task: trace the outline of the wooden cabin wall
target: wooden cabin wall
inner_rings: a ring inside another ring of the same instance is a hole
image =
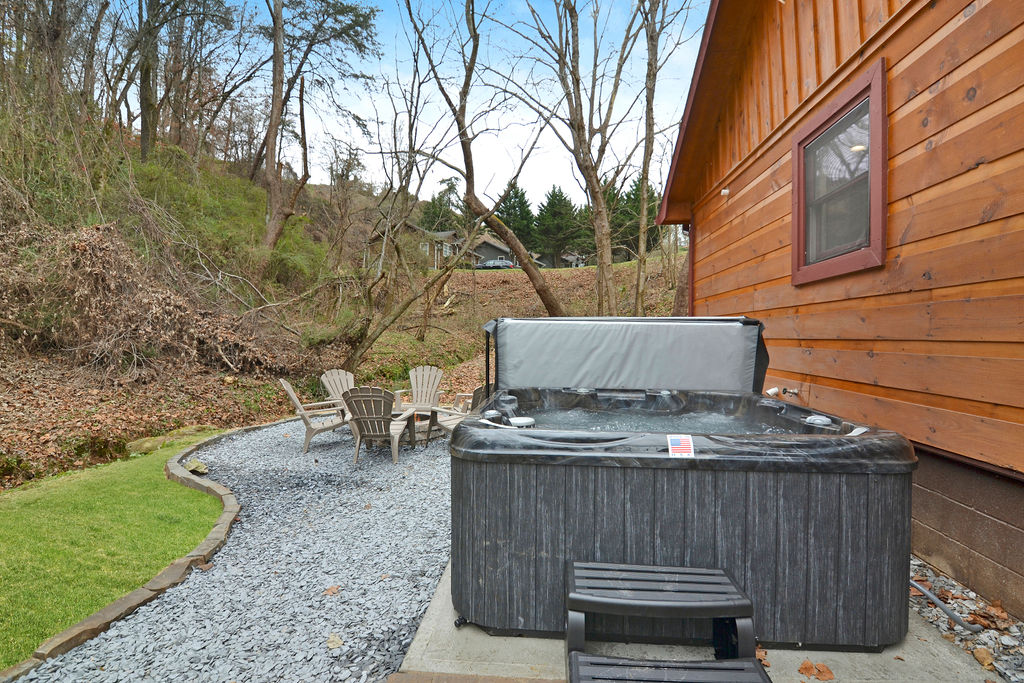
[[[751,25],[741,72],[721,94],[724,105],[718,124],[718,144],[711,149],[695,207],[691,243],[694,250],[694,315],[749,315],[764,320],[771,361],[767,384],[798,389],[797,401],[853,419],[891,428],[924,445],[1024,474],[1024,206],[1024,3],[1004,1],[797,0],[765,3]],[[791,285],[792,137],[807,119],[880,57],[886,58],[889,162],[886,267],[796,286]]]

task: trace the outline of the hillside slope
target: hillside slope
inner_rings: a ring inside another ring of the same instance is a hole
[[[230,427],[269,421],[291,413],[291,407],[273,377],[224,372],[183,358],[156,359],[144,379],[128,383],[112,382],[106,371],[73,362],[71,355],[28,353],[23,346],[0,334],[0,458],[0,488],[7,488],[37,477],[127,456],[126,442],[194,423]],[[455,271],[435,303],[424,342],[416,342],[415,335],[422,322],[422,307],[414,307],[376,345],[357,372],[359,381],[394,388],[401,386],[409,368],[422,363],[442,364],[447,371],[442,388],[450,395],[476,387],[483,379],[483,323],[492,318],[544,316],[544,310],[525,274],[519,269],[503,271]],[[573,315],[596,314],[593,268],[544,270],[550,286]],[[668,315],[675,290],[668,288],[670,278],[657,261],[651,261],[650,315]],[[316,400],[320,391],[315,374],[292,378],[304,400]],[[318,350],[315,358],[305,364],[324,368],[336,366],[344,350],[328,348]],[[630,263],[616,266],[616,280],[625,301],[635,273]]]

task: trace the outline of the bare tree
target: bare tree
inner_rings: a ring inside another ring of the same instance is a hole
[[[621,12],[622,5],[598,0],[556,0],[553,7],[541,9],[537,2],[528,2],[530,21],[509,26],[524,41],[532,54],[514,56],[512,68],[490,69],[498,84],[552,123],[550,129],[571,154],[588,198],[589,215],[594,233],[597,262],[596,284],[599,314],[617,315],[619,308],[612,270],[612,207],[608,204],[609,188],[618,188],[641,143],[645,149],[642,172],[646,189],[654,137],[653,100],[657,74],[671,52],[658,47],[661,36],[686,10],[688,3],[670,11],[664,1],[644,0],[630,4],[628,12],[611,21],[612,12]],[[649,55],[644,89],[632,88],[628,76],[633,54],[643,35]],[[635,122],[637,104],[645,93],[648,101],[643,135],[638,135]],[[668,43],[673,51],[682,41],[683,21]],[[637,282],[645,280],[642,270]],[[612,26],[620,26],[613,36]],[[642,219],[646,234],[647,219]]]
[[[329,98],[333,98],[333,89],[341,87],[340,82],[350,79],[363,79],[364,75],[354,70],[347,60],[350,54],[364,57],[375,53],[376,47],[373,21],[377,10],[341,0],[297,0],[289,5],[288,26],[284,28],[282,47],[289,74],[283,86],[281,101],[286,110],[297,83],[305,75],[309,75],[311,86]],[[272,158],[265,143],[257,151],[250,170],[249,179],[255,179],[265,157]]]
[[[638,3],[646,42],[646,67],[644,85],[645,104],[643,149],[640,171],[640,207],[638,231],[638,248],[636,256],[636,272],[633,315],[644,316],[647,281],[647,234],[649,227],[649,186],[650,168],[656,142],[654,103],[658,75],[665,63],[681,43],[689,38],[680,33],[670,34],[668,48],[663,52],[659,46],[661,39],[673,25],[685,27],[690,8],[688,0],[670,11],[667,0],[642,0]]]
[[[101,0],[91,26],[83,62],[82,77],[81,104],[83,115],[94,102],[96,78],[95,59],[100,34],[106,13],[110,5],[110,0]]]
[[[500,199],[489,206],[478,195],[472,142],[477,133],[473,128],[474,121],[470,120],[468,103],[474,82],[479,81],[478,60],[481,40],[478,23],[486,13],[477,14],[473,0],[466,0],[462,14],[466,34],[453,37],[451,44],[460,46],[459,55],[462,72],[457,79],[455,93],[450,93],[433,50],[425,35],[425,21],[412,9],[411,0],[405,0],[406,11],[416,40],[429,65],[429,70],[455,124],[462,161],[462,168],[456,169],[463,177],[465,184],[464,202],[468,210],[491,229],[515,254],[550,316],[565,316],[565,311],[521,241],[494,213],[494,207],[500,204]],[[517,178],[533,145],[526,151],[512,179]]]
[[[196,163],[206,148],[208,139],[225,107],[229,105],[242,89],[253,82],[273,57],[265,54],[257,42],[257,33],[252,16],[244,5],[237,9],[235,30],[207,49],[206,61],[219,64],[220,68],[215,78],[202,75],[202,80],[215,81],[206,87],[196,87],[196,114],[199,118],[193,156]],[[230,137],[230,129],[224,134]]]
[[[609,166],[607,161],[611,154],[610,144],[615,133],[626,125],[636,99],[623,106],[617,102],[626,67],[641,32],[639,5],[631,5],[621,36],[610,57],[601,51],[607,47],[605,29],[607,21],[597,0],[588,3],[593,42],[589,63],[585,68],[588,47],[582,44],[579,9],[576,0],[557,0],[548,19],[535,2],[527,2],[532,22],[512,27],[534,51],[529,77],[510,72],[499,75],[505,87],[529,107],[542,114],[553,124],[551,129],[570,153],[581,176],[587,194],[595,240],[597,263],[596,283],[599,314],[618,315],[617,297],[612,277],[612,244],[610,212],[605,191],[607,185],[616,185],[624,167],[623,162]],[[538,75],[550,70],[557,96],[551,97],[547,91],[548,80]]]
[[[267,171],[265,175],[267,190],[267,221],[263,244],[268,250],[272,250],[280,238],[286,222],[293,214],[297,198],[310,177],[306,141],[303,97],[304,79],[300,79],[299,102],[303,174],[296,183],[287,199],[284,193],[283,164],[278,158],[277,142],[284,109],[283,93],[284,79],[284,39],[283,0],[273,0],[273,30],[272,89],[270,119],[265,140],[267,155]]]
[[[481,227],[482,220],[477,219],[464,237],[461,247],[430,276],[422,280],[414,275],[402,250],[400,236],[408,224],[428,171],[438,162],[439,150],[434,147],[445,138],[443,127],[429,122],[424,112],[427,105],[425,88],[431,81],[431,75],[422,73],[422,52],[417,44],[412,44],[407,79],[383,77],[383,88],[390,111],[378,118],[387,118],[387,125],[378,126],[377,153],[386,181],[377,204],[378,216],[374,232],[379,237],[380,253],[364,270],[364,279],[358,284],[363,305],[363,319],[348,335],[352,344],[350,353],[343,363],[345,369],[354,369],[375,341],[401,318],[415,302],[427,294],[440,289],[456,265],[464,259]],[[382,316],[376,316],[375,291],[404,273],[407,279],[407,293],[399,300],[386,307]]]

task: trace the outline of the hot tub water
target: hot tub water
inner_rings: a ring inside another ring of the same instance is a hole
[[[535,419],[537,428],[544,429],[580,430],[593,432],[610,431],[703,434],[792,434],[792,430],[751,420],[741,416],[705,411],[677,414],[650,412],[611,413],[604,411],[575,408],[568,410],[538,410],[528,414]]]

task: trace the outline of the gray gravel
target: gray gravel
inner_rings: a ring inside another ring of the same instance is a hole
[[[992,660],[991,669],[998,673],[1003,679],[1012,683],[1024,683],[1024,622],[1008,619],[996,628],[984,628],[976,634],[956,624],[924,596],[911,596],[910,601],[913,608],[940,631],[945,639],[978,656],[978,650],[982,648],[990,654]],[[988,603],[974,592],[952,579],[939,573],[934,568],[915,557],[911,558],[911,576],[923,577],[931,586],[930,590],[939,597],[945,597],[947,606],[965,620],[971,613],[978,612],[985,614]],[[939,596],[940,591],[949,591],[953,596]]]
[[[241,516],[207,571],[194,570],[190,577],[94,639],[41,665],[22,680],[34,681],[266,681],[293,680],[378,681],[397,670],[450,556],[450,498],[448,440],[435,438],[429,446],[401,447],[398,464],[392,464],[389,445],[363,448],[358,465],[352,464],[353,441],[348,429],[315,436],[307,455],[301,452],[304,429],[300,422],[288,422],[230,437],[201,450],[195,455],[210,468],[209,477],[231,488],[242,505]]]

